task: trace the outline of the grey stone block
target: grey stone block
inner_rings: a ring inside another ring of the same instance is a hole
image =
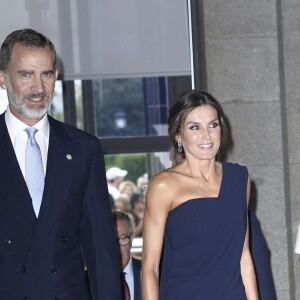
[[[289,163],[291,164],[300,163],[300,132],[299,128],[300,124],[300,100],[296,100],[294,101],[288,101],[287,104],[286,110],[287,116],[287,120],[288,128],[287,126],[288,141],[288,145],[283,146],[288,147]]]
[[[293,245],[295,244],[298,227],[300,223],[300,200],[299,202],[300,196],[300,184],[299,186],[300,178],[300,164],[291,164],[289,169],[290,171],[290,192],[291,210],[291,214],[293,229]]]
[[[215,96],[224,100],[229,101],[239,99],[247,101],[273,101],[279,99],[279,81],[277,40],[273,38],[263,38],[259,39],[206,39],[207,75],[207,82],[208,90],[214,93]]]
[[[294,164],[291,164],[289,169],[290,171],[290,193],[291,205],[292,231],[292,248],[294,249],[295,244],[299,225],[300,221],[300,184],[299,186],[300,178],[300,166],[299,162]],[[300,254],[294,254],[294,269],[295,283],[295,287],[296,299],[300,299],[300,280],[299,282],[300,274]]]
[[[277,296],[277,300],[291,300],[289,292],[290,291],[286,289],[284,290],[278,290],[276,294]],[[298,298],[295,299],[298,300]]]
[[[244,161],[246,165],[262,165],[266,166],[270,164],[282,164],[282,152],[281,129],[280,107],[280,103],[275,101],[258,102],[252,103],[248,102],[236,101],[229,103],[223,103],[223,107],[226,115],[229,119],[233,142],[233,147],[229,153],[228,160],[233,159],[239,161]]]
[[[300,13],[300,8],[299,1],[297,0],[289,0],[287,1],[280,1],[282,5],[283,22],[284,30],[284,34],[287,34],[298,35],[300,31],[300,21],[299,17]]]
[[[295,283],[296,287],[295,289],[296,295],[296,299],[299,300],[300,298],[300,279],[299,281],[300,275],[300,256],[299,254],[295,254],[294,257],[294,268],[295,266],[294,272],[296,281]]]
[[[263,230],[265,230],[269,232],[275,229],[282,228],[286,228],[285,217],[284,183],[283,180],[283,169],[281,165],[270,164],[268,165],[249,165],[248,168],[252,183],[251,200],[250,206],[255,208],[257,216],[260,221]]]
[[[234,37],[253,37],[274,36],[277,34],[276,23],[276,0],[262,0],[228,0],[224,1],[220,0],[203,0],[204,11],[204,15],[206,36],[211,37],[219,37],[223,38]]]
[[[276,291],[289,290],[290,286],[289,282],[288,263],[287,243],[286,236],[286,230],[282,228],[275,228],[271,231],[267,231],[268,240],[268,244],[270,248],[271,256],[271,261],[273,277]]]
[[[295,36],[286,34],[284,37],[284,65],[285,83],[284,81],[285,87],[285,91],[287,99],[292,100],[299,100],[300,90],[299,77],[300,79],[300,35]],[[299,17],[298,15],[298,20],[300,20]]]

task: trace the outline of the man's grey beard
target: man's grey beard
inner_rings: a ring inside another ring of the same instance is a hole
[[[7,90],[8,98],[10,103],[18,112],[20,114],[29,119],[35,120],[36,119],[41,119],[48,111],[50,107],[52,101],[52,97],[51,97],[46,93],[33,93],[24,97],[20,98],[15,95],[12,93],[10,88],[8,86]],[[23,100],[26,99],[37,98],[39,97],[43,97],[48,99],[47,102],[34,107],[29,108]]]

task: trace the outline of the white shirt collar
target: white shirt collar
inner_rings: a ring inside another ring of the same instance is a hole
[[[124,269],[123,272],[127,273],[125,274],[127,275],[128,273],[128,275],[133,277],[133,269],[132,262],[132,258],[130,255],[130,259],[128,263]]]
[[[8,105],[6,112],[5,113],[5,119],[8,130],[11,137],[16,135],[21,131],[25,131],[23,130],[29,126],[27,125],[14,116],[11,112]],[[45,116],[37,123],[32,127],[34,127],[38,129],[39,133],[40,133],[47,139],[49,139],[49,126],[48,117],[46,113]]]

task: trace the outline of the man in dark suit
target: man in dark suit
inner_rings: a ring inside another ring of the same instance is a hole
[[[7,90],[9,104],[5,113],[0,116],[0,276],[0,299],[11,300],[21,299],[26,300],[70,299],[79,300],[120,300],[117,247],[113,236],[114,232],[108,195],[104,162],[101,146],[97,138],[75,128],[57,121],[47,115],[52,98],[58,72],[56,68],[56,55],[54,47],[50,40],[43,35],[30,29],[13,31],[5,40],[0,51],[0,86]],[[87,268],[90,286],[88,286],[85,276],[85,267]],[[28,127],[34,127],[32,136],[28,132],[33,131]]]
[[[116,239],[118,243],[119,247],[119,263],[121,271],[125,273],[126,283],[129,289],[130,293],[130,298],[126,298],[124,288],[122,288],[123,292],[123,300],[127,299],[134,300],[142,300],[141,293],[140,275],[141,271],[141,261],[132,257],[130,252],[134,235],[134,225],[132,217],[129,214],[119,211],[114,210],[113,213],[113,219],[115,227],[115,231]]]
[[[270,255],[268,247],[260,226],[259,222],[256,217],[255,213],[249,210],[248,212],[249,220],[249,245],[256,273],[257,284],[259,293],[259,298],[262,300],[276,300],[276,294],[272,275],[270,263]]]

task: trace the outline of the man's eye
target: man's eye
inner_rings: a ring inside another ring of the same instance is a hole
[[[47,72],[42,74],[44,75],[42,76],[49,78],[50,78],[54,75],[53,74],[52,72]]]
[[[30,77],[31,74],[29,73],[21,73],[20,76],[26,78]]]

